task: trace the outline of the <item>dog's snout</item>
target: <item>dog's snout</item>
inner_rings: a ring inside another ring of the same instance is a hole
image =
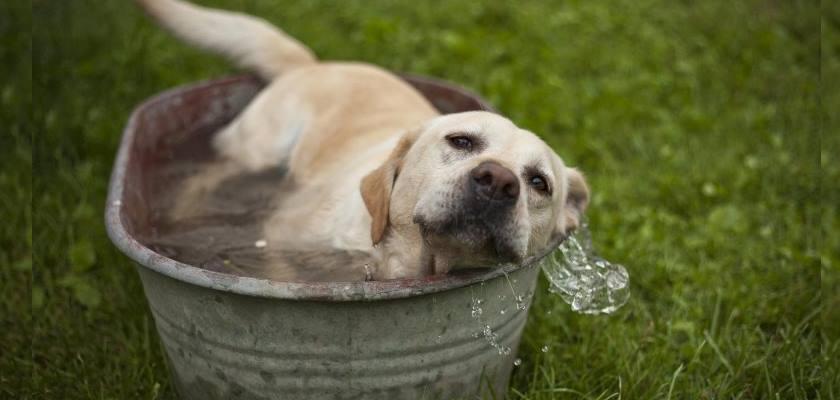
[[[485,161],[473,169],[470,173],[473,189],[479,194],[491,200],[507,202],[515,202],[519,195],[520,186],[517,177],[513,172],[496,162],[492,161]]]

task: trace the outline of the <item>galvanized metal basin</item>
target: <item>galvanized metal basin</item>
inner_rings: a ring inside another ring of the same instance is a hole
[[[138,105],[127,124],[111,178],[106,216],[108,234],[116,246],[136,263],[178,393],[185,399],[370,399],[475,398],[495,393],[498,398],[504,397],[537,276],[536,258],[522,267],[510,266],[455,275],[411,280],[311,283],[270,281],[215,272],[187,265],[154,252],[137,240],[155,229],[148,199],[155,195],[156,182],[150,182],[151,172],[173,144],[201,134],[204,138],[234,117],[263,86],[256,78],[242,76],[201,83],[168,91]],[[438,80],[406,76],[406,80],[423,92],[443,113],[490,108],[480,97]],[[515,297],[522,296],[521,308],[516,306]],[[481,314],[473,309],[480,299]]]

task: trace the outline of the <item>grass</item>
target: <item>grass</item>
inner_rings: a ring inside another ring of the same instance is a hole
[[[660,1],[472,2],[323,1],[200,1],[263,16],[311,46],[321,58],[366,60],[392,69],[442,77],[475,89],[520,125],[537,132],[569,162],[586,170],[594,195],[589,217],[596,245],[608,259],[625,263],[631,273],[632,299],[615,316],[577,316],[541,282],[520,350],[523,363],[513,374],[510,399],[840,399],[840,289],[839,139],[840,79],[840,11],[809,2],[752,1]],[[2,349],[0,355],[0,398],[149,399],[174,397],[149,311],[132,264],[110,245],[101,222],[106,186],[121,129],[133,105],[164,88],[233,72],[227,64],[176,42],[151,25],[129,2],[84,0],[62,1],[35,0],[0,4],[3,81],[0,85],[0,114],[3,124],[0,182],[2,212]]]

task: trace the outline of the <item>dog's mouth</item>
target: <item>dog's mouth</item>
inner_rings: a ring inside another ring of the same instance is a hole
[[[517,229],[511,218],[493,219],[487,219],[480,215],[460,212],[439,221],[431,221],[421,215],[414,215],[413,222],[417,225],[426,244],[433,248],[438,247],[447,248],[473,262],[489,263],[518,262],[525,258],[524,252],[517,249]]]

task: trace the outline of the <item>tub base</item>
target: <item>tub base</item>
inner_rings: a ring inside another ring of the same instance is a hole
[[[530,296],[534,289],[538,268],[522,268],[505,277],[449,291],[393,300],[342,303],[269,299],[222,292],[184,283],[139,266],[139,272],[178,391],[184,399],[439,399],[485,397],[494,392],[496,398],[504,398],[513,362],[527,315],[527,310],[517,309],[512,292]],[[482,332],[485,325],[489,325],[499,348],[510,347],[510,354],[499,354]],[[481,299],[481,315],[473,316],[474,299]]]

